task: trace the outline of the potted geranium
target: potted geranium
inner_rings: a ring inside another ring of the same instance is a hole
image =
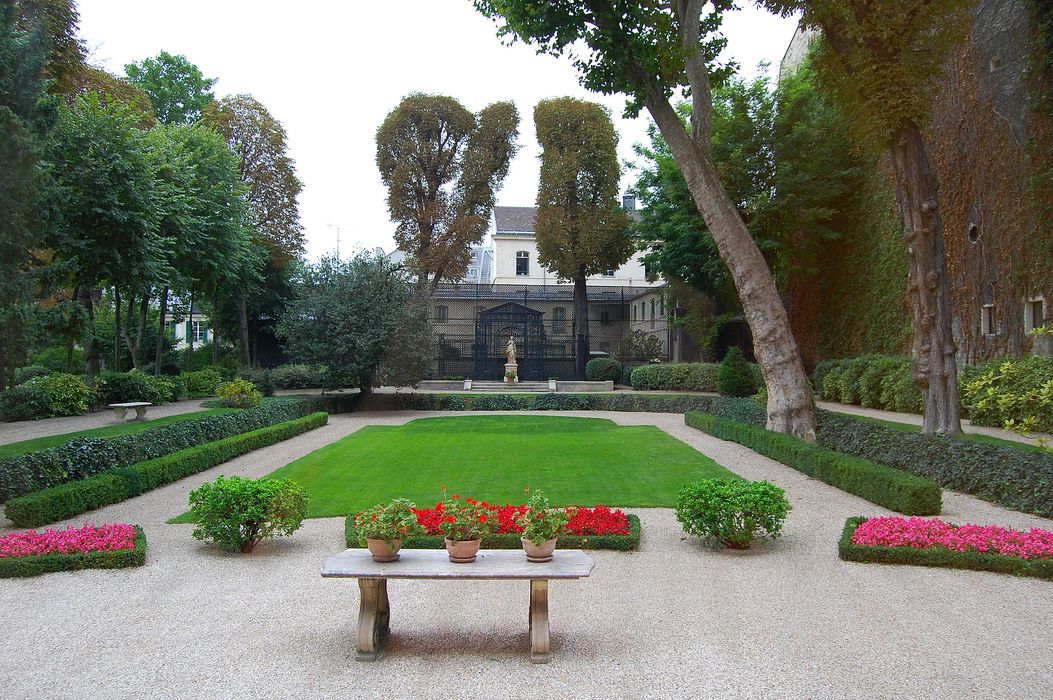
[[[481,543],[482,536],[493,532],[497,524],[497,520],[486,506],[486,502],[479,502],[472,499],[461,499],[459,495],[455,494],[448,499],[436,505],[441,514],[438,526],[443,535],[450,561],[457,563],[471,563],[476,559]]]
[[[532,562],[546,562],[552,560],[559,536],[565,533],[567,525],[573,514],[573,509],[550,508],[548,498],[538,489],[530,498],[527,504],[527,510],[517,518],[517,523],[523,530],[521,541],[528,560]]]
[[[415,511],[415,504],[407,499],[397,498],[385,504],[379,504],[358,514],[355,519],[355,527],[361,544],[369,549],[374,561],[381,562],[391,562],[397,560],[400,556],[398,552],[403,539],[412,535],[424,535],[426,530],[419,524]]]

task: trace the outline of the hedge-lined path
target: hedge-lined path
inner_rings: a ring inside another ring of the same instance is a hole
[[[114,410],[104,409],[83,415],[4,423],[0,421],[0,444],[7,444],[40,437],[70,433],[116,424]],[[149,407],[147,424],[152,419],[207,410],[201,406],[203,399],[188,399],[168,404]]]
[[[614,419],[619,424],[654,424],[748,479],[768,478],[786,489],[793,506],[782,540],[741,553],[711,551],[682,535],[670,509],[635,509],[644,522],[640,553],[593,552],[598,566],[590,579],[551,585],[552,664],[537,668],[527,661],[526,587],[502,582],[427,583],[391,581],[393,639],[390,654],[378,664],[355,663],[353,634],[359,596],[353,583],[320,579],[323,558],[343,548],[341,518],[309,520],[293,537],[262,543],[252,555],[226,554],[190,538],[191,526],[166,526],[163,520],[184,510],[188,491],[222,473],[259,476],[368,424],[391,424],[454,413],[399,412],[332,416],[329,425],[90,515],[92,522],[120,520],[144,525],[150,545],[145,568],[120,571],[87,571],[0,582],[0,624],[6,632],[0,662],[6,670],[5,694],[14,697],[411,697],[440,692],[445,697],[510,696],[820,698],[1053,697],[1053,660],[1046,651],[1053,622],[1053,584],[987,573],[847,563],[837,559],[837,540],[846,517],[888,512],[745,449],[686,427],[681,415],[595,412],[538,413]],[[945,492],[945,519],[1052,528],[1052,521],[1003,509],[967,496]]]

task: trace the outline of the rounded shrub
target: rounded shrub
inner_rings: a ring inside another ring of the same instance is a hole
[[[223,377],[217,370],[210,368],[207,369],[184,373],[180,376],[183,382],[187,396],[191,398],[205,398],[215,396],[219,387],[223,382]]]
[[[31,365],[20,367],[15,370],[15,385],[21,384],[35,377],[46,376],[54,372],[50,368],[40,365]]]
[[[910,413],[921,413],[923,408],[921,392],[914,383],[910,375],[909,360],[904,363],[903,369],[889,372],[881,379],[881,394],[880,399],[882,408],[892,411]]]
[[[62,373],[56,373],[34,378],[27,381],[26,385],[40,386],[49,394],[51,406],[50,411],[50,416],[72,416],[84,414],[88,409],[90,390],[87,384],[79,377]]]
[[[324,365],[291,364],[277,366],[271,370],[271,377],[275,386],[280,389],[318,388],[324,386],[328,371]]]
[[[103,406],[113,403],[133,401],[145,401],[155,405],[165,404],[178,399],[180,390],[170,377],[157,377],[138,370],[134,370],[125,373],[105,372],[99,375],[92,386],[95,404]]]
[[[909,359],[905,358],[880,355],[874,355],[869,361],[860,375],[858,383],[859,391],[859,405],[870,408],[882,408],[881,395],[881,383],[886,376],[895,372],[906,372],[909,376]]]
[[[585,379],[588,381],[608,381],[619,382],[622,375],[622,367],[620,362],[612,358],[596,358],[589,361],[586,366],[585,373]]]
[[[791,507],[782,489],[766,481],[754,482],[738,479],[707,479],[684,485],[678,495],[676,515],[685,532],[700,537],[703,541],[734,549],[747,549],[758,536],[776,538],[780,535],[783,523]]]
[[[274,396],[275,392],[275,386],[271,374],[271,370],[262,368],[243,369],[240,373],[240,377],[252,382],[258,392],[265,397]]]
[[[32,420],[51,416],[51,400],[50,395],[42,386],[35,384],[31,381],[11,388],[0,393],[0,418],[6,421]]]
[[[726,354],[717,371],[717,389],[719,393],[726,396],[747,397],[752,395],[757,389],[754,372],[738,347],[732,346]]]
[[[300,528],[307,513],[308,497],[303,488],[290,480],[265,478],[258,480],[220,476],[213,482],[204,484],[189,494],[190,513],[196,526],[192,534],[195,538],[214,542],[229,550],[249,553],[263,539],[276,536],[288,536]]]
[[[239,378],[223,384],[217,389],[217,395],[222,405],[231,408],[253,408],[260,405],[262,396],[253,383],[245,379]]]

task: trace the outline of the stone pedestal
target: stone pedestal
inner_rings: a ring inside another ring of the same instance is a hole
[[[514,362],[505,364],[505,381],[508,383],[519,383],[518,370],[518,364]],[[509,374],[511,374],[512,378],[509,378]]]

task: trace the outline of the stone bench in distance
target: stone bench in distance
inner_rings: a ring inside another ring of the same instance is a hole
[[[118,403],[110,404],[108,407],[114,410],[115,415],[118,422],[124,422],[128,409],[135,409],[135,416],[134,421],[142,421],[146,419],[146,414],[148,409],[152,404],[148,402],[127,402],[123,403]]]

